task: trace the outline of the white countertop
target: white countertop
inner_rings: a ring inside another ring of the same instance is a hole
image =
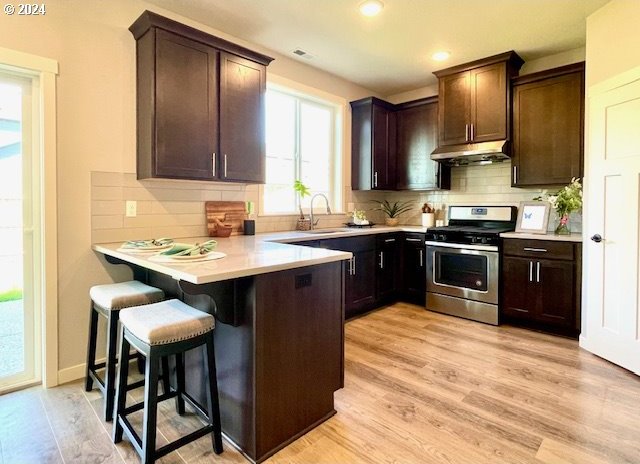
[[[328,228],[325,233],[311,234],[298,231],[291,231],[247,236],[241,235],[224,238],[213,238],[219,243],[215,251],[224,252],[227,256],[221,259],[194,263],[161,263],[148,260],[151,254],[127,253],[118,250],[123,242],[92,245],[93,250],[148,269],[168,275],[177,280],[182,280],[196,284],[201,284],[314,265],[351,259],[352,253],[318,248],[291,245],[286,243],[302,241],[404,231],[413,232],[425,232],[426,228],[406,226],[408,227],[376,227],[368,229],[352,229],[330,233]],[[211,239],[210,237],[177,238],[176,242],[193,243],[201,242]]]
[[[582,233],[573,233],[569,235],[556,235],[552,233],[542,234],[536,234],[513,232],[507,232],[505,233],[501,233],[500,237],[504,238],[517,239],[526,239],[541,240],[552,241],[571,242],[575,242],[582,243]]]

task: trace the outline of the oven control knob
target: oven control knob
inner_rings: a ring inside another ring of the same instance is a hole
[[[476,286],[478,287],[482,287],[482,282],[481,280],[477,280],[476,282]]]
[[[481,243],[484,244],[488,243],[488,239],[486,237],[482,237],[481,239]]]
[[[438,236],[437,240],[444,241],[446,240],[446,235],[442,234]]]

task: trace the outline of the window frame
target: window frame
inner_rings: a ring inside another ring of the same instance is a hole
[[[344,201],[342,189],[343,182],[344,160],[342,155],[343,133],[342,123],[344,119],[344,103],[335,101],[336,97],[329,99],[324,96],[319,96],[307,89],[299,90],[290,85],[284,85],[272,82],[267,82],[267,91],[274,91],[295,98],[295,146],[294,159],[295,179],[300,179],[302,166],[300,146],[301,122],[300,116],[302,104],[307,104],[329,110],[331,119],[330,147],[331,147],[329,172],[330,176],[329,182],[330,194],[329,201],[333,214],[342,214],[344,207]],[[300,198],[292,192],[295,196],[294,205],[294,210],[283,212],[270,212],[265,210],[265,187],[267,183],[260,185],[259,196],[258,216],[299,216]],[[314,213],[326,213],[324,202],[315,204]],[[305,214],[309,213],[310,208],[306,207],[302,209]],[[266,127],[266,111],[265,113],[265,129]]]

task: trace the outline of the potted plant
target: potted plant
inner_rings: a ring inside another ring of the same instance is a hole
[[[293,188],[298,195],[298,199],[299,211],[300,215],[297,221],[296,230],[311,230],[311,220],[304,215],[302,208],[302,199],[305,197],[310,195],[310,191],[308,187],[304,185],[300,180],[295,180]]]
[[[422,207],[422,212],[421,219],[422,227],[428,228],[435,226],[435,209],[428,204],[429,203],[424,203]]]
[[[380,201],[376,200],[372,200],[380,206],[372,209],[375,211],[382,211],[387,217],[385,220],[386,225],[391,226],[397,226],[399,222],[399,216],[404,213],[412,209],[413,202],[409,201],[401,202],[397,201],[392,203],[387,200]]]
[[[573,177],[571,183],[560,190],[554,195],[550,195],[544,194],[536,198],[536,200],[547,200],[556,211],[558,223],[555,229],[555,234],[560,235],[569,235],[571,232],[569,222],[569,217],[572,212],[582,209],[582,186],[579,179]]]

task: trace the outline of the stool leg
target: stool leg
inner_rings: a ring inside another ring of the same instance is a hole
[[[206,356],[207,360],[206,364],[207,368],[205,372],[206,376],[209,381],[209,387],[207,396],[208,402],[208,412],[210,424],[213,426],[212,436],[213,448],[216,454],[221,454],[223,451],[220,417],[216,367],[215,362],[215,356],[213,334],[206,338]]]
[[[143,375],[144,375],[145,371],[144,369],[145,363],[145,359],[143,355],[139,353],[138,354],[137,358],[137,362],[138,372]]]
[[[127,385],[129,362],[130,343],[126,339],[124,335],[124,327],[122,327],[120,331],[120,344],[119,357],[120,361],[118,365],[118,382],[115,400],[116,404],[114,425],[113,434],[113,439],[114,443],[118,443],[122,441],[123,429],[118,419],[125,409],[126,407]]]
[[[90,311],[89,332],[88,338],[87,359],[86,367],[85,390],[88,392],[92,390],[93,386],[93,379],[89,373],[95,370],[95,358],[98,323],[98,313],[94,308],[92,302]]]
[[[116,363],[117,363],[116,352],[117,348],[118,318],[118,312],[110,311],[108,319],[107,350],[106,370],[105,381],[105,420],[108,422],[112,421],[115,393]]]
[[[146,359],[145,372],[146,370],[145,381],[145,393],[144,400],[145,404],[144,411],[142,441],[142,453],[141,460],[143,464],[153,463],[155,459],[156,427],[157,413],[157,399],[159,360],[152,347]]]
[[[162,376],[162,384],[163,394],[166,394],[170,392],[170,373],[168,360],[168,356],[164,356],[161,358]]]
[[[185,391],[185,382],[184,359],[184,353],[179,353],[175,355],[176,373],[176,385],[177,389],[176,404],[176,410],[179,415],[183,415],[185,412],[185,404],[182,395]]]

